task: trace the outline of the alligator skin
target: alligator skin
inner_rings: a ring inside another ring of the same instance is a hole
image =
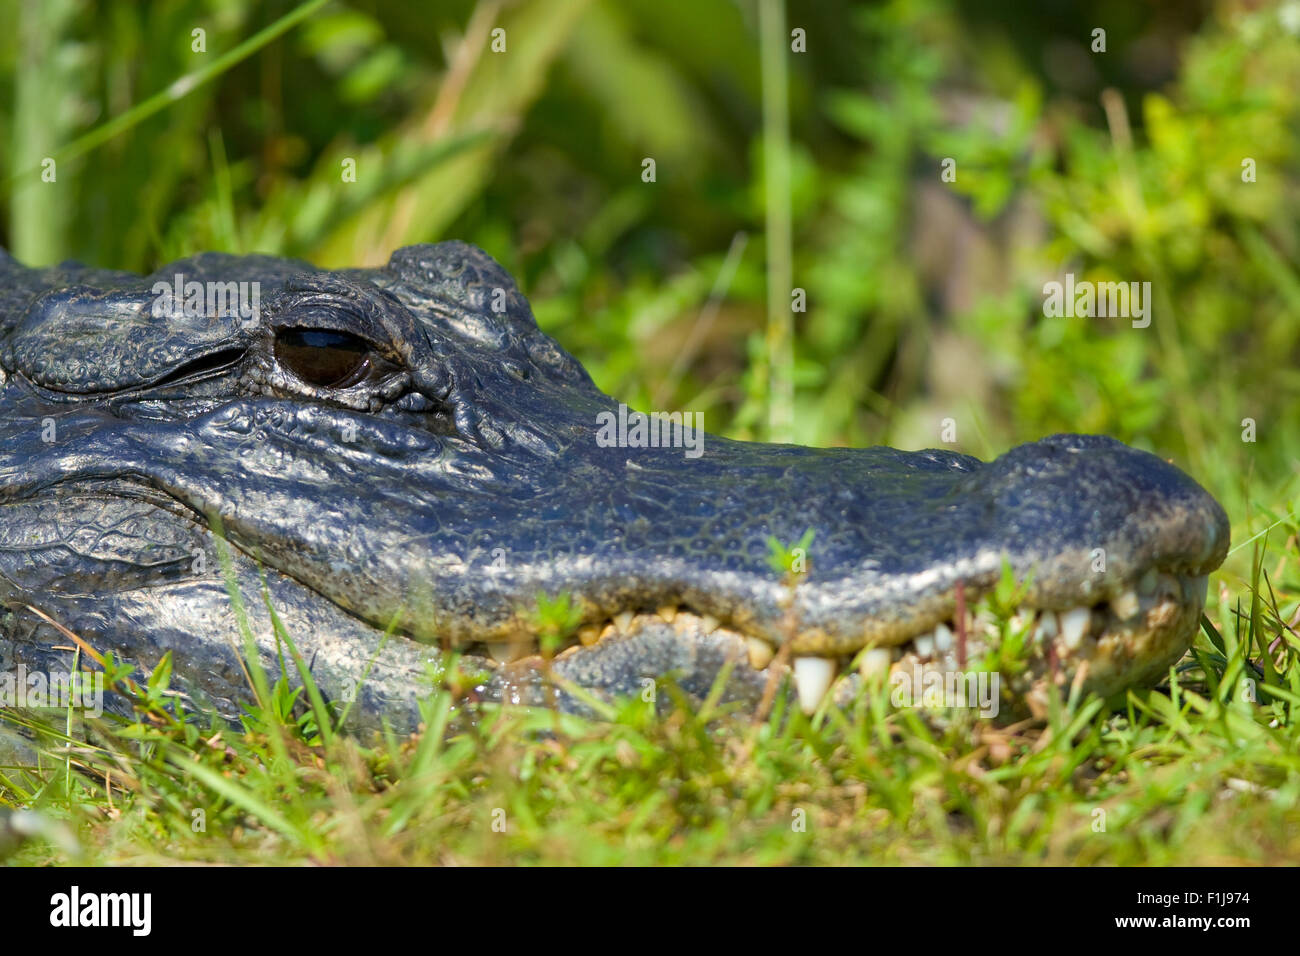
[[[997,641],[955,610],[991,589],[1007,564],[1027,583],[1022,601],[1037,630],[1027,678],[1008,692],[1022,695],[1078,677],[1102,694],[1157,679],[1191,644],[1210,573],[1227,552],[1228,521],[1216,501],[1174,465],[1105,437],[1060,435],[1018,447],[989,463],[951,452],[748,444],[700,434],[698,447],[641,447],[604,441],[621,409],[537,323],[508,273],[474,246],[449,242],[399,249],[384,269],[328,271],[276,257],[197,254],[146,277],[73,265],[28,270],[0,251],[0,618],[0,670],[70,668],[70,633],[147,671],[170,649],[182,691],[230,716],[251,695],[237,655],[243,615],[269,672],[278,673],[272,607],[331,701],[352,701],[355,726],[414,727],[430,683],[455,651],[479,698],[583,708],[564,681],[604,696],[639,692],[670,675],[689,695],[702,696],[731,660],[727,698],[753,702],[792,660],[797,678],[820,660],[839,672],[856,656],[860,668],[951,669]],[[568,595],[583,625],[553,661],[536,656],[538,596]],[[769,536],[791,543],[812,530],[807,570],[793,585],[769,566]],[[163,291],[178,283],[205,283],[192,309]],[[1086,637],[1059,626],[1080,607],[1093,615]],[[839,696],[857,694],[864,679],[853,671],[836,685]],[[205,284],[232,282],[230,297],[223,304]],[[809,707],[825,688],[799,689]],[[230,543],[224,566],[216,533]]]

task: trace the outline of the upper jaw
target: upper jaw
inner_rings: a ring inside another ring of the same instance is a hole
[[[868,647],[898,647],[953,617],[960,588],[969,607],[996,586],[1007,565],[1023,588],[1020,603],[1039,612],[1115,606],[1124,611],[1147,596],[1150,572],[1196,579],[1219,565],[1228,546],[1227,520],[1218,504],[1184,473],[1157,458],[1105,438],[1058,436],[1014,450],[987,465],[954,453],[776,447],[711,440],[698,461],[635,449],[578,450],[549,462],[551,480],[543,480],[530,456],[491,455],[431,438],[408,467],[396,457],[382,473],[415,481],[407,497],[393,496],[348,524],[347,537],[364,554],[378,554],[396,575],[379,581],[356,575],[357,596],[340,591],[337,570],[303,563],[308,550],[296,547],[284,569],[381,628],[391,623],[393,610],[413,595],[429,603],[409,607],[398,628],[421,639],[456,645],[521,642],[533,636],[537,594],[569,595],[587,627],[670,606],[801,656],[849,657]],[[809,527],[816,532],[807,553],[808,573],[785,582],[767,563],[767,537],[794,543]],[[376,483],[361,468],[329,475],[334,489],[357,487],[357,501]],[[376,443],[384,426],[372,421],[359,437]],[[284,524],[270,539],[292,545],[293,528]],[[259,528],[242,531],[256,543]]]
[[[588,626],[666,605],[678,606],[799,654],[846,655],[868,646],[895,646],[925,633],[953,615],[959,588],[969,605],[996,586],[1008,566],[1022,589],[1020,604],[1044,612],[1114,605],[1127,610],[1152,589],[1155,574],[1195,579],[1221,564],[1228,542],[1227,519],[1217,502],[1182,472],[1157,458],[1105,438],[1060,436],[1019,448],[987,465],[945,452],[902,453],[887,449],[771,449],[721,442],[695,463],[666,462],[612,449],[604,476],[590,468],[581,501],[571,503],[574,525],[554,525],[555,548],[532,579],[516,581],[523,596],[566,591],[582,606]],[[766,537],[793,543],[807,528],[816,532],[807,552],[807,574],[785,581],[766,564]],[[461,641],[506,640],[527,628],[527,610],[487,628],[482,614]],[[592,539],[589,519],[624,515],[633,509],[608,539]],[[623,461],[646,463],[634,470],[619,469]],[[691,511],[707,501],[703,518]]]

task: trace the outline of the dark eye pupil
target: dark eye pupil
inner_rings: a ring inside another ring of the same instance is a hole
[[[325,388],[347,388],[361,380],[369,366],[369,345],[361,339],[347,333],[321,329],[290,328],[279,330],[275,344],[275,355],[279,363],[308,384]]]

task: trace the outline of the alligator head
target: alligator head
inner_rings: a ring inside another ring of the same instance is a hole
[[[800,698],[811,708],[840,673],[839,694],[880,673],[946,673],[966,667],[1000,639],[995,623],[964,613],[1010,569],[1023,584],[1018,625],[1027,660],[1015,693],[1030,694],[1055,679],[1106,694],[1156,678],[1189,647],[1205,597],[1206,575],[1224,559],[1229,527],[1220,505],[1175,466],[1105,437],[1061,435],[1019,447],[989,463],[948,451],[825,449],[734,442],[696,431],[697,419],[637,416],[598,390],[580,365],[540,330],[510,276],[477,248],[451,242],[398,249],[384,269],[323,272],[303,263],[262,256],[196,255],[144,277],[71,265],[32,271],[0,253],[0,598],[5,607],[0,667],[69,668],[74,634],[88,646],[149,668],[170,649],[184,690],[231,714],[249,693],[238,650],[251,638],[272,673],[279,667],[274,612],[328,698],[356,700],[356,715],[412,726],[430,671],[455,650],[483,672],[475,693],[488,699],[581,706],[564,688],[631,694],[670,674],[688,694],[704,695],[726,664],[728,697],[758,699],[773,673],[791,664]],[[574,626],[540,657],[541,603],[567,596]],[[790,545],[812,532],[804,574],[781,576],[770,566],[770,538]]]

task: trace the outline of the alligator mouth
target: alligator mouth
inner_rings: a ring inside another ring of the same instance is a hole
[[[848,703],[866,686],[905,679],[920,686],[927,678],[994,668],[1003,673],[1005,696],[1036,714],[1045,711],[1049,684],[1110,696],[1129,687],[1155,683],[1189,648],[1204,606],[1208,576],[1151,567],[1126,589],[1092,603],[1058,610],[1021,604],[1004,621],[982,604],[983,593],[968,593],[962,621],[955,612],[888,643],[874,641],[832,656],[806,653],[801,647],[818,641],[796,635],[780,644],[746,630],[745,626],[677,605],[620,612],[600,623],[588,623],[543,658],[535,637],[522,636],[513,641],[471,644],[466,651],[504,679],[603,652],[618,643],[653,637],[691,643],[725,644],[729,658],[771,678],[791,673],[800,704],[810,714],[830,692],[838,704]],[[1013,641],[1019,657],[1007,674],[1006,661],[996,656]]]

